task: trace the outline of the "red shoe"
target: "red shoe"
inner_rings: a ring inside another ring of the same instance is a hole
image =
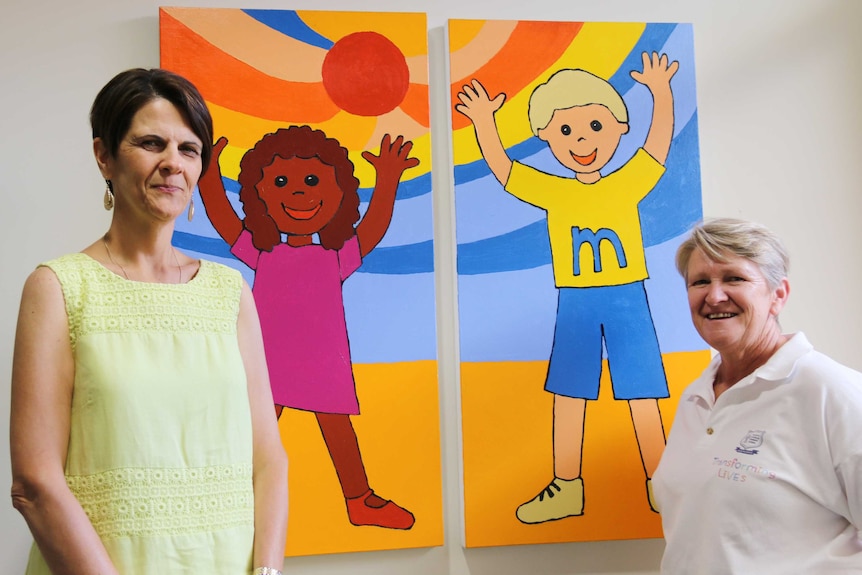
[[[386,528],[408,530],[414,525],[415,519],[412,513],[390,501],[386,501],[382,507],[370,507],[366,501],[374,494],[370,488],[366,493],[358,497],[346,499],[348,517],[351,524],[358,526],[376,526]]]

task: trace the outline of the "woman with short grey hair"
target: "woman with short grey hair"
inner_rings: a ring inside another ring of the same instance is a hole
[[[677,251],[676,266],[685,280],[692,321],[699,334],[717,353],[707,370],[683,392],[665,450],[652,482],[667,542],[661,573],[681,575],[755,573],[785,574],[862,572],[862,388],[862,375],[814,350],[803,333],[783,334],[777,319],[790,294],[788,252],[779,238],[761,224],[735,219],[715,219],[696,226]]]

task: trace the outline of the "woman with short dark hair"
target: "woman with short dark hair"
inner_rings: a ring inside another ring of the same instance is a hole
[[[84,250],[43,263],[29,276],[23,291],[13,360],[11,416],[12,498],[35,538],[26,574],[164,575],[185,573],[238,574],[276,574],[282,564],[287,518],[287,463],[274,416],[258,318],[250,289],[235,269],[184,255],[171,245],[176,217],[192,212],[191,197],[212,152],[212,120],[202,97],[190,82],[168,71],[135,69],[118,74],[98,93],[91,112],[95,160],[106,182],[104,206],[113,210],[109,231]]]

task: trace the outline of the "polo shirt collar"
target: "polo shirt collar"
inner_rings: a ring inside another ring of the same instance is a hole
[[[789,340],[776,351],[764,365],[755,370],[754,375],[758,378],[767,380],[776,381],[788,378],[791,374],[798,360],[813,349],[813,347],[802,332],[798,332],[790,336]]]
[[[790,339],[775,352],[766,363],[758,368],[751,374],[733,386],[746,386],[759,379],[776,381],[788,378],[791,374],[798,360],[813,349],[803,332],[797,332],[790,335]],[[715,376],[721,361],[721,355],[716,355],[698,379],[693,382],[684,395],[692,399],[700,398],[711,405],[715,402],[713,387]]]

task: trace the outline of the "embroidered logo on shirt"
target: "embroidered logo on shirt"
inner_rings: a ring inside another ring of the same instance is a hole
[[[751,430],[739,441],[739,447],[736,448],[736,452],[751,455],[757,454],[758,450],[754,448],[760,447],[763,443],[763,438],[765,434],[765,430]]]

